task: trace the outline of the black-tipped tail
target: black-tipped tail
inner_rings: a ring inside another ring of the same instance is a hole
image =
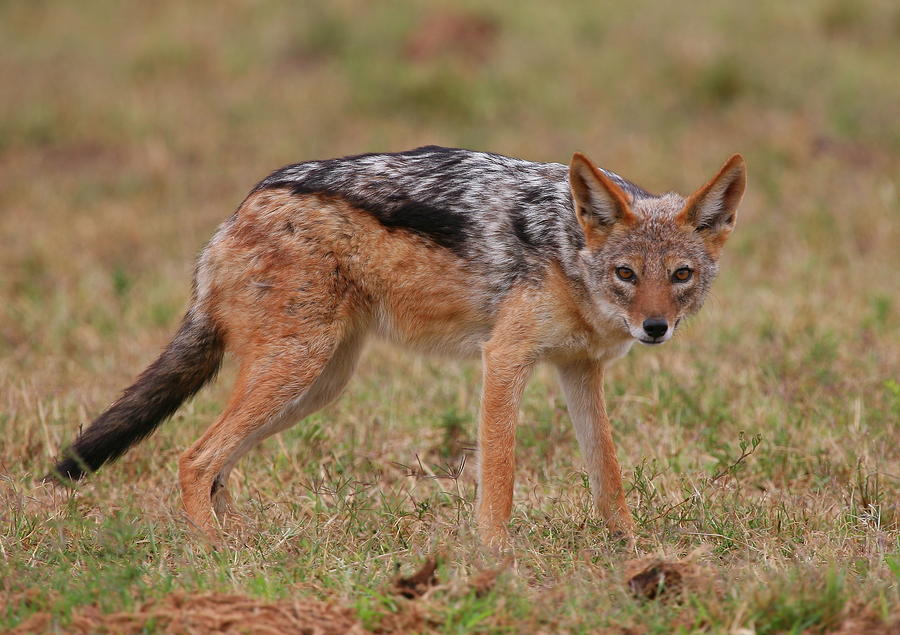
[[[185,401],[191,397],[217,374],[224,352],[223,336],[208,317],[190,311],[185,317],[177,334],[158,359],[150,365],[124,393],[83,432],[72,445],[63,452],[62,458],[45,480],[77,480],[120,456],[151,433]]]

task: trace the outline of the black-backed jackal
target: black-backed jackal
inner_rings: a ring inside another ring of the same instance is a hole
[[[222,416],[180,458],[180,482],[189,521],[215,538],[217,531],[213,513],[227,507],[226,481],[237,460],[262,439],[291,425],[334,400],[349,381],[366,337],[376,335],[426,351],[482,357],[484,378],[479,433],[478,529],[486,542],[504,538],[513,496],[515,435],[520,398],[532,367],[541,359],[555,365],[585,462],[597,511],[611,530],[628,534],[632,527],[603,396],[604,366],[627,352],[635,340],[651,345],[668,341],[685,316],[698,311],[716,275],[720,251],[732,229],[746,180],[742,157],[734,155],[710,181],[687,198],[671,193],[655,196],[575,153],[570,165],[536,163],[487,153],[430,146],[395,154],[376,154],[301,163],[280,169],[258,184],[202,251],[196,267],[192,302],[174,339],[158,359],[67,448],[51,476],[72,481],[114,459],[150,433],[217,373],[224,351],[232,351],[241,361],[235,387]]]

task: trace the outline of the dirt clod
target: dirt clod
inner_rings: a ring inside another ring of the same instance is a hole
[[[437,582],[436,569],[438,564],[436,558],[429,558],[423,564],[419,570],[410,577],[397,576],[392,584],[394,592],[409,599],[414,599],[419,597],[426,593],[429,588],[435,586]]]
[[[662,564],[645,570],[631,578],[628,582],[630,590],[637,596],[641,596],[652,599],[665,592],[679,589],[682,583],[682,577],[679,569]]]
[[[704,570],[689,558],[684,560],[669,560],[657,557],[649,557],[627,562],[625,568],[625,578],[628,588],[637,598],[656,599],[662,596],[669,598],[679,595],[686,588],[696,588],[704,585]]]

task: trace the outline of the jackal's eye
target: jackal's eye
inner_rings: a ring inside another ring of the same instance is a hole
[[[634,271],[628,267],[620,266],[615,269],[615,272],[618,278],[624,281],[632,282],[636,279],[636,275]]]
[[[687,267],[683,267],[678,269],[673,273],[672,278],[673,282],[686,282],[691,279],[693,273],[691,269]]]

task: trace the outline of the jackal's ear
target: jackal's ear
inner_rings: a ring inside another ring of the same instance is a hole
[[[735,226],[737,208],[742,198],[746,183],[746,167],[742,155],[736,154],[730,158],[710,181],[688,197],[684,208],[677,216],[678,221],[693,228],[702,234],[705,241],[717,253]]]
[[[587,157],[580,153],[574,153],[569,170],[569,181],[577,219],[585,233],[589,244],[595,240],[602,240],[608,231],[616,224],[622,222],[630,224],[636,219],[630,208],[627,194],[600,170],[593,165]]]

